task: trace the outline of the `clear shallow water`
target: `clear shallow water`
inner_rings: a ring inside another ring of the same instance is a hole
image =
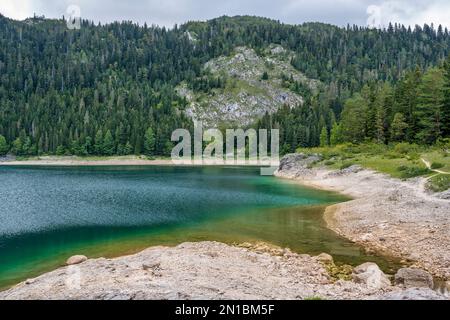
[[[173,245],[187,241],[215,240],[230,243],[238,243],[248,241],[265,241],[303,253],[316,254],[326,252],[333,254],[338,262],[355,264],[367,261],[376,261],[387,270],[395,266],[393,262],[379,257],[367,256],[359,247],[340,237],[326,228],[322,216],[325,205],[348,200],[336,194],[309,189],[271,177],[260,177],[258,168],[180,167],[110,167],[30,168],[24,167],[0,168],[0,289],[60,266],[73,254],[84,254],[90,257],[109,257],[136,252],[151,245]]]

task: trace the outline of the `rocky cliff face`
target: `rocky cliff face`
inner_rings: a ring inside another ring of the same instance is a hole
[[[182,96],[186,97],[190,104],[188,114],[194,119],[203,121],[207,126],[228,125],[246,126],[252,124],[266,113],[274,113],[285,104],[291,107],[302,104],[304,100],[302,96],[292,91],[286,84],[286,78],[291,84],[297,82],[311,90],[316,90],[319,81],[309,79],[293,67],[290,62],[294,54],[279,46],[272,45],[263,52],[258,54],[252,49],[245,47],[237,47],[232,55],[219,57],[205,64],[204,69],[209,71],[213,76],[220,76],[226,79],[225,89],[214,89],[207,93],[195,92],[189,89],[188,84],[184,83],[177,88],[178,93]],[[267,79],[262,78],[266,72]]]

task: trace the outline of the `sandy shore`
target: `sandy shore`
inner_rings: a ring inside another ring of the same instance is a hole
[[[339,192],[355,200],[329,207],[324,215],[329,227],[341,235],[363,246],[369,250],[399,258],[418,267],[425,269],[437,277],[450,280],[450,218],[450,200],[440,199],[425,191],[425,179],[421,178],[404,181],[392,178],[386,175],[356,167],[340,171],[332,171],[325,168],[317,168],[309,169],[306,161],[291,159],[282,163],[281,169],[275,174],[279,177],[295,180],[304,185],[321,189]]]

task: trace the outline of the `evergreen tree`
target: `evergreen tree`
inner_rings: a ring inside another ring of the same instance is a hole
[[[112,134],[110,130],[107,130],[103,141],[103,145],[102,150],[103,150],[103,154],[109,156],[113,155],[115,153],[115,149],[114,140]]]
[[[133,148],[131,144],[129,143],[131,142],[127,142],[124,148],[124,155],[129,155],[133,153]]]
[[[367,121],[366,117],[368,108],[366,100],[360,95],[356,94],[354,97],[346,101],[342,115],[341,125],[342,133],[344,140],[348,142],[358,143],[363,141],[366,136],[366,125]]]
[[[427,71],[422,78],[421,84],[419,87],[419,93],[417,109],[415,112],[415,116],[418,120],[418,129],[416,137],[420,142],[428,144],[433,144],[442,136],[443,118],[443,107],[444,95],[443,97],[444,78],[442,70],[438,68],[432,68]]]
[[[389,139],[389,115],[391,111],[390,107],[392,103],[392,92],[391,88],[389,84],[384,84],[381,89],[376,100],[376,138],[379,143],[387,143]]]
[[[147,156],[154,156],[155,154],[155,145],[156,141],[154,132],[152,128],[150,126],[145,133],[144,140],[144,151]]]
[[[98,130],[95,136],[95,140],[94,149],[95,154],[99,155],[103,155],[104,154],[104,150],[103,135],[102,130]]]
[[[64,147],[65,146],[59,145],[56,149],[56,155],[60,156],[64,155],[66,151]]]
[[[323,128],[320,135],[320,145],[321,147],[325,147],[329,145],[329,142],[328,131],[326,127],[323,127]]]
[[[339,144],[343,142],[341,127],[338,123],[334,123],[334,124],[331,130],[330,137],[330,145],[333,146],[339,145]]]
[[[9,150],[9,147],[5,138],[3,135],[0,135],[0,156],[3,156],[7,154]]]
[[[391,127],[391,138],[392,140],[397,142],[402,141],[404,141],[408,127],[405,116],[401,113],[396,113],[392,122]]]
[[[441,109],[442,115],[442,135],[445,137],[450,137],[450,55],[444,65],[444,79],[443,94],[442,111]]]
[[[22,141],[20,137],[19,137],[13,141],[13,143],[12,152],[16,155],[21,156],[19,155],[23,155],[23,145]]]

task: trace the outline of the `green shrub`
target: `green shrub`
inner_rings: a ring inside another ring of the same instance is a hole
[[[335,161],[329,160],[327,162],[326,160],[324,164],[327,166],[331,166],[335,164]]]
[[[430,179],[427,185],[428,189],[434,192],[442,192],[447,190],[450,189],[450,175],[442,175],[442,174],[434,177]]]
[[[395,145],[394,150],[395,152],[400,154],[405,155],[416,153],[420,152],[419,151],[419,147],[415,144],[403,143],[397,143],[399,144]]]
[[[383,158],[388,159],[398,159],[403,158],[403,155],[398,153],[392,152],[390,152],[383,155]]]
[[[441,163],[437,162],[433,162],[431,165],[431,169],[435,170],[443,168],[445,165]]]
[[[429,174],[430,173],[430,169],[414,166],[409,167],[405,166],[399,166],[397,170],[401,172],[401,178],[406,179],[417,177]]]
[[[408,154],[406,158],[411,161],[419,160],[420,158],[420,154],[416,152],[412,152]]]

